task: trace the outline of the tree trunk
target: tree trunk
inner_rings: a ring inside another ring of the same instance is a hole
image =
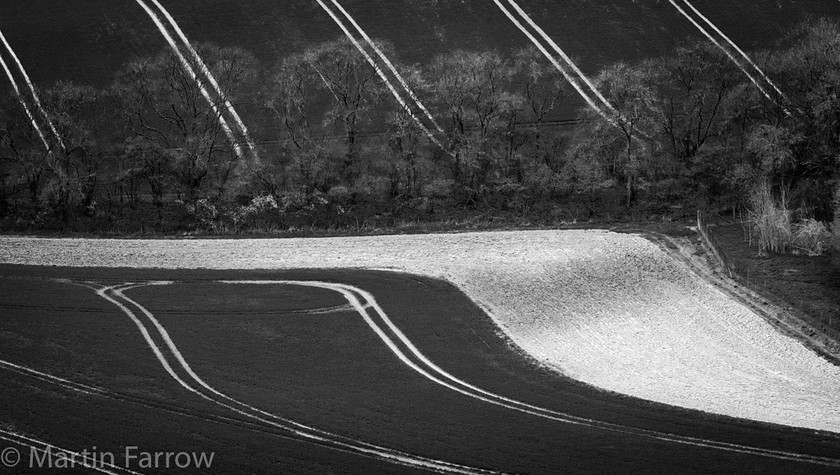
[[[355,123],[356,121],[355,114],[351,114],[345,117],[346,143],[346,150],[342,175],[343,178],[350,182],[352,181],[353,177],[352,167],[355,162],[355,152],[356,136]]]
[[[626,179],[626,207],[630,208],[633,200],[634,188],[634,179],[635,169],[632,156],[632,135],[627,134],[627,146]]]
[[[38,203],[38,197],[40,189],[40,175],[30,178],[28,187],[29,189],[31,202],[33,205]]]

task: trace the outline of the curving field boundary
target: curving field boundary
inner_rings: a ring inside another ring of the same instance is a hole
[[[337,268],[374,268],[406,271],[449,280],[482,306],[512,341],[543,364],[569,376],[601,388],[667,404],[760,421],[840,432],[840,370],[792,338],[779,333],[766,321],[680,264],[656,245],[640,236],[586,230],[473,233],[440,235],[264,240],[115,240],[0,238],[0,263],[116,267],[250,269]]]

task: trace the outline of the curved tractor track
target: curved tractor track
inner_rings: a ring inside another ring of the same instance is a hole
[[[482,474],[494,472],[412,455],[328,432],[287,419],[262,410],[222,393],[206,383],[194,372],[164,328],[151,312],[141,305],[125,295],[124,292],[145,285],[167,285],[173,282],[153,282],[148,284],[127,284],[102,288],[97,291],[97,295],[112,303],[129,316],[139,329],[144,339],[168,374],[186,390],[222,407],[258,422],[287,431],[297,437],[316,441],[336,449],[379,458],[393,463],[445,473]],[[151,325],[152,332],[129,307],[135,307]],[[158,340],[164,343],[159,345]]]
[[[353,285],[316,281],[278,280],[219,280],[213,282],[220,285],[278,285],[319,288],[339,293],[363,320],[390,352],[408,368],[435,384],[477,401],[560,423],[578,425],[619,434],[736,453],[753,455],[828,467],[840,467],[840,460],[789,451],[777,450],[639,428],[579,416],[534,405],[488,391],[452,375],[425,356],[388,316],[371,293]],[[381,459],[393,463],[444,473],[493,473],[491,471],[413,455],[318,429],[274,414],[227,395],[205,382],[190,366],[160,321],[146,308],[125,294],[133,289],[150,286],[177,285],[175,281],[153,281],[141,283],[128,283],[99,287],[89,284],[81,284],[96,290],[96,294],[116,306],[133,321],[166,373],[184,389],[255,423],[280,430],[292,436],[316,442],[338,450]],[[55,384],[91,396],[107,395],[107,391],[91,386],[77,383],[5,361],[0,361],[0,367]]]

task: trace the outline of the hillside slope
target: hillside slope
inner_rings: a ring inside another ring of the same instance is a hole
[[[51,0],[28,0],[24,2],[5,2],[0,27],[37,84],[62,79],[95,84],[107,83],[119,66],[131,57],[157,51],[165,45],[153,24],[134,0],[76,0],[68,3]],[[583,68],[591,72],[606,64],[662,54],[685,38],[699,35],[666,0],[572,0],[564,2],[532,0],[520,4],[571,55],[579,59]],[[393,42],[402,58],[409,62],[426,62],[437,54],[459,48],[506,50],[526,46],[527,40],[489,0],[396,0],[385,2],[346,0],[342,3],[371,35]],[[289,52],[342,34],[314,0],[271,1],[267,0],[162,0],[193,41],[209,41],[223,45],[237,45],[252,51],[267,65]],[[839,16],[840,11],[833,0],[791,0],[757,1],[698,0],[693,3],[745,49],[770,48],[789,26],[808,16]],[[9,90],[8,82],[0,81],[1,90]]]

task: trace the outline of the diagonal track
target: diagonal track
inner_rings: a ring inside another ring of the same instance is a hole
[[[753,74],[751,74],[729,49],[722,45],[720,41],[715,37],[683,8],[678,4],[676,0],[669,0],[670,4],[684,17],[719,49],[728,57],[730,61],[736,65],[765,98],[778,105],[780,104],[766,89]],[[689,7],[699,16],[726,39],[730,44],[735,45],[690,3],[684,0],[685,5]],[[747,58],[748,62],[753,65],[760,74],[766,78],[769,84],[775,86],[753,62]],[[745,57],[745,53],[735,46]],[[785,109],[785,114],[790,115],[790,112]],[[780,94],[784,98],[785,94]]]
[[[172,36],[167,30],[158,16],[143,0],[136,0],[137,4],[142,8],[153,22],[181,64],[183,69],[196,84],[200,92],[210,107],[220,126],[232,145],[238,158],[243,159],[243,152],[241,147],[227,121],[201,79],[193,67],[187,59],[181,52]]]
[[[337,0],[332,0],[333,5],[339,10],[362,37],[365,41],[383,62],[409,96],[410,98],[430,121],[438,132],[443,136],[445,133],[433,116],[412,90],[394,65],[373,40],[361,27],[350,14]]]
[[[74,466],[78,465],[83,468],[111,475],[118,475],[122,474],[135,475],[142,475],[141,473],[100,460],[82,453],[74,452],[34,438],[6,430],[0,429],[0,439],[14,444],[28,448],[34,453],[38,452],[42,453],[45,457],[49,456],[59,458]]]
[[[562,66],[557,60],[553,54],[549,52],[546,48],[522,23],[500,0],[493,0],[496,5],[505,15],[535,46],[555,67],[564,77],[593,110],[610,123],[616,125],[612,112],[609,113],[596,103],[590,94],[584,90],[580,83],[584,78],[572,75],[567,68],[575,70],[565,59],[569,57],[562,52],[561,56],[566,63],[566,67]],[[561,51],[558,45],[555,51]],[[611,108],[608,102],[605,107]]]
[[[177,403],[157,400],[126,393],[118,392],[103,388],[94,387],[6,361],[0,360],[0,369],[15,373],[61,387],[66,390],[94,397],[105,398],[142,407],[149,409],[163,411],[178,415],[200,420],[249,430],[289,440],[323,446],[315,441],[302,439],[281,431],[275,427],[245,418],[225,416],[193,409]],[[332,447],[335,451],[350,452]]]
[[[14,61],[23,77],[30,91],[33,100],[37,108],[40,112],[59,144],[62,150],[66,152],[66,148],[62,138],[49,115],[43,107],[35,87],[25,69],[22,63],[14,51],[4,35],[0,31],[0,39]],[[8,76],[12,82],[18,95],[20,94],[11,75]]]
[[[250,135],[249,129],[241,118],[214,76],[176,21],[158,0],[150,0],[153,5],[159,10],[178,36],[184,46],[187,50],[206,79],[210,84],[224,106],[240,130],[247,143],[252,154],[255,160],[259,163],[259,156],[255,144]]]
[[[325,4],[323,0],[316,0],[321,7],[332,19],[371,66],[380,78],[401,107],[424,133],[429,139],[433,143],[442,150],[450,154],[452,154],[437,138],[434,134],[417,116],[402,96],[393,85],[383,70],[374,59],[360,43],[340,18]],[[323,76],[321,76],[325,83],[327,82]]]
[[[682,0],[693,12],[720,36],[737,52],[743,57],[746,62],[756,70],[773,89],[776,93],[786,101],[789,99],[787,97],[782,91],[772,80],[751,58],[746,52],[742,49],[727,35],[721,30],[707,17],[701,12],[688,0]]]
[[[19,87],[8,65],[0,54],[0,63],[9,81],[18,100],[25,112],[33,128],[47,151],[50,151],[50,146],[45,136],[43,131],[36,120],[22,95]]]

